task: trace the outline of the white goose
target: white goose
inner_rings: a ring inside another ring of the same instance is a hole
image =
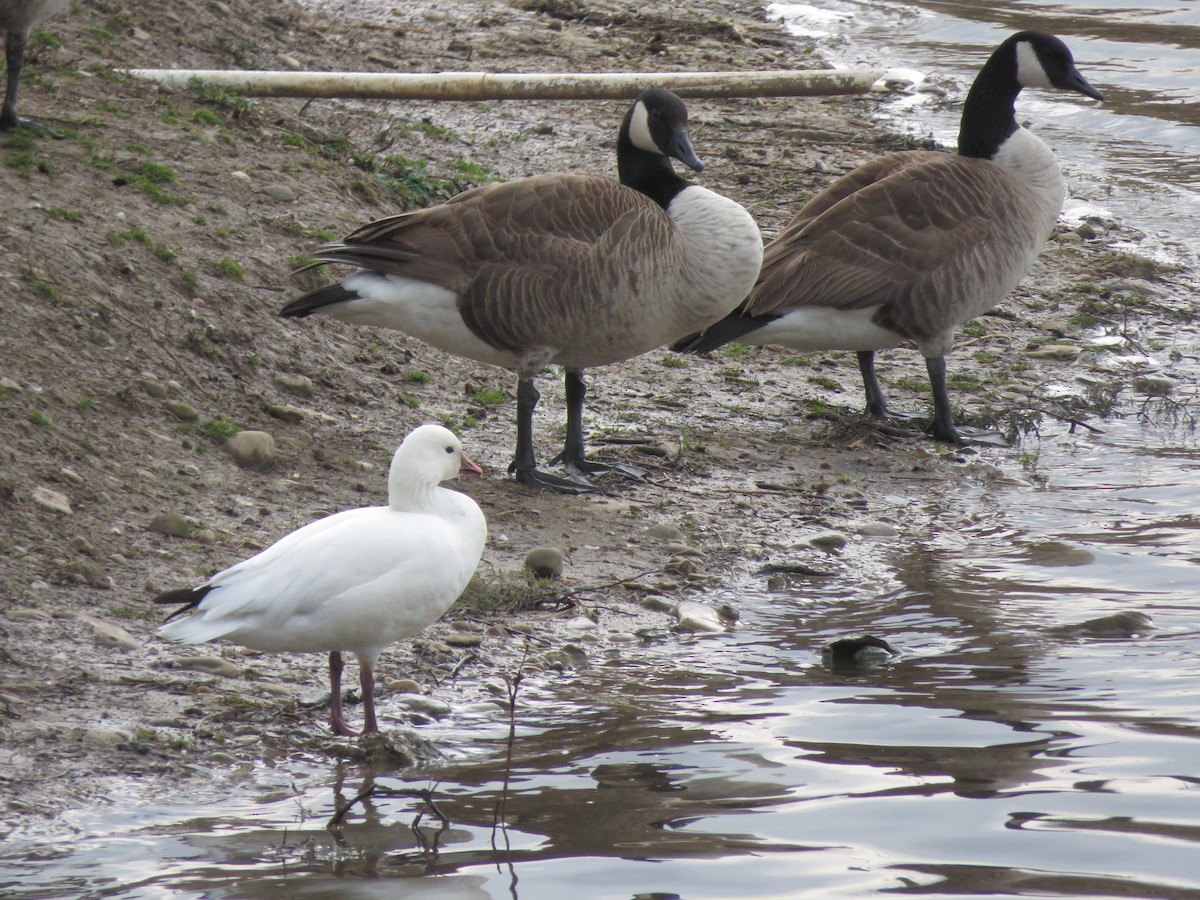
[[[1058,88],[1103,100],[1076,69],[1068,47],[1052,35],[1027,30],[1010,36],[995,50],[974,81],[964,105],[957,152],[907,151],[883,156],[848,173],[809,201],[785,231],[767,246],[760,279],[743,305],[713,327],[675,342],[674,349],[702,353],[734,340],[753,345],[779,344],[805,351],[842,349],[857,351],[870,417],[885,418],[888,411],[874,371],[874,352],[911,340],[925,358],[934,400],[933,436],[940,440],[961,444],[945,385],[945,355],[952,349],[956,327],[998,305],[1026,273],[1052,231],[1066,194],[1061,171],[1049,147],[1015,121],[1014,103],[1023,87]],[[972,431],[970,435],[981,439],[989,433]]]
[[[358,658],[365,714],[364,735],[378,730],[374,701],[374,666],[383,649],[393,642],[416,634],[441,616],[465,588],[481,557],[488,527],[478,504],[464,494],[439,487],[439,483],[461,474],[480,474],[480,468],[464,453],[457,437],[441,425],[423,425],[410,433],[395,452],[389,472],[389,505],[346,510],[317,520],[289,534],[255,556],[218,573],[201,586],[164,592],[155,603],[183,603],[158,630],[165,638],[191,644],[221,638],[267,652],[329,652],[332,730],[338,735],[354,735],[343,717],[341,692],[342,652],[353,652]]]
[[[402,330],[450,353],[517,371],[517,449],[510,469],[523,484],[573,493],[595,489],[584,475],[618,468],[586,460],[581,414],[586,390],[582,369],[629,359],[720,319],[740,302],[752,288],[762,260],[761,234],[750,215],[733,201],[682,179],[671,166],[670,156],[701,171],[688,135],[686,106],[673,93],[655,88],[642,93],[623,119],[617,142],[618,181],[595,175],[546,175],[475,188],[439,206],[383,219],[315,252],[314,261],[352,264],[362,270],[338,283],[310,292],[286,305],[279,314],[287,318],[319,313],[345,321]],[[567,472],[565,478],[537,470],[531,420],[539,397],[533,378],[548,363],[564,366],[568,413],[565,445],[559,457]]]
[[[32,29],[67,6],[68,0],[0,0],[0,30],[6,32],[5,46],[7,78],[5,98],[0,114],[0,130],[9,129],[23,122],[17,115],[16,110],[19,81],[24,62],[27,40]]]

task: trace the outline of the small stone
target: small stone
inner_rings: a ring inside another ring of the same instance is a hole
[[[303,396],[311,396],[314,392],[314,385],[311,379],[304,375],[284,373],[276,376],[275,383],[282,389]]]
[[[897,537],[899,533],[896,527],[884,522],[866,522],[860,524],[855,527],[855,531],[859,536],[884,538]]]
[[[808,543],[812,546],[828,552],[833,552],[843,549],[847,543],[847,538],[842,533],[832,531],[826,533],[817,535],[809,539]]]
[[[88,731],[82,736],[83,745],[97,747],[115,747],[129,740],[129,735],[113,730],[96,728]]]
[[[72,469],[64,467],[59,471],[66,479],[74,484],[84,484],[84,478]]]
[[[672,613],[676,607],[676,603],[669,598],[658,594],[654,594],[646,596],[642,599],[640,605],[645,609],[650,611]]]
[[[177,668],[193,671],[197,671],[225,678],[241,678],[241,671],[238,667],[226,660],[211,656],[177,657],[173,662]]]
[[[7,377],[0,377],[0,390],[11,392],[20,392],[22,389],[18,383]]]
[[[631,632],[614,632],[608,636],[610,641],[617,643],[636,643],[641,640],[637,635]]]
[[[453,647],[463,647],[467,648],[480,646],[484,640],[482,634],[475,634],[464,632],[455,632],[445,636],[445,643]]]
[[[230,173],[231,179],[237,182],[248,184],[250,183],[252,179],[246,172],[240,170],[236,170]]]
[[[121,627],[85,613],[75,613],[76,618],[89,625],[95,630],[98,642],[103,646],[110,647],[125,652],[141,649],[141,643]]]
[[[1062,344],[1054,344],[1027,351],[1026,356],[1033,358],[1055,361],[1072,361],[1076,359],[1080,351],[1077,346]]]
[[[232,8],[222,0],[212,0],[211,5],[217,12],[224,16],[229,16],[233,14]]]
[[[695,601],[684,600],[677,605],[675,612],[679,629],[684,631],[714,633],[726,631],[727,627],[719,613],[715,608],[707,604]]]
[[[41,486],[33,488],[32,499],[38,504],[48,509],[71,516],[72,510],[68,497],[63,493]]]
[[[402,694],[396,698],[395,704],[404,710],[429,716],[433,719],[443,719],[451,714],[452,708],[448,703],[416,693]]]
[[[566,621],[565,626],[569,629],[579,632],[588,632],[595,631],[598,626],[594,621],[586,616],[581,615],[570,618]]]
[[[294,424],[302,421],[304,417],[304,412],[296,407],[267,403],[265,407],[268,414],[275,418],[285,422]]]
[[[696,564],[694,560],[684,556],[675,555],[669,558],[663,567],[664,571],[686,577],[693,574],[696,569]]]
[[[296,192],[290,188],[283,185],[274,184],[265,186],[261,192],[271,199],[280,202],[294,202],[297,198]]]
[[[83,560],[77,560],[65,566],[64,573],[71,578],[82,582],[90,586],[100,588],[112,588],[112,581],[100,567],[89,561]]]
[[[282,54],[279,59],[281,64],[287,69],[295,71],[299,71],[303,69],[303,65],[299,60],[292,56],[286,54]]]
[[[169,396],[169,391],[168,387],[155,378],[150,376],[144,376],[140,379],[139,384],[144,392],[150,396],[159,399],[164,399]]]
[[[159,514],[152,519],[148,527],[150,531],[173,537],[186,537],[190,532],[190,525],[185,517],[177,513],[168,512]]]
[[[88,556],[94,556],[96,552],[94,547],[84,536],[77,536],[71,539],[70,544],[71,548],[77,552],[81,553]]]
[[[685,544],[687,540],[686,536],[682,530],[675,526],[667,524],[658,524],[644,529],[643,534],[647,537],[666,543]]]
[[[265,469],[273,465],[278,455],[273,437],[269,433],[258,431],[242,431],[229,438],[226,443],[226,449],[239,467],[254,469]]]
[[[1133,383],[1134,389],[1145,395],[1153,397],[1169,397],[1175,390],[1176,384],[1173,380],[1165,376],[1148,374],[1135,377]]]
[[[217,536],[214,530],[209,528],[200,528],[192,536],[195,541],[204,545],[215,545],[217,541]]]
[[[545,546],[535,548],[526,555],[524,562],[525,568],[532,572],[537,578],[557,578],[562,575],[564,562],[564,555],[562,550],[554,547]]]
[[[415,694],[419,694],[421,690],[419,683],[412,679],[398,679],[387,682],[385,687],[386,693]]]
[[[189,404],[179,401],[167,401],[163,406],[177,419],[184,422],[194,422],[199,418],[199,414],[197,410]]]

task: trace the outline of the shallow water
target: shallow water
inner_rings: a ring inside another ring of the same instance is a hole
[[[444,764],[402,775],[306,757],[217,770],[208,790],[161,798],[153,784],[129,781],[107,806],[69,814],[70,841],[16,832],[0,850],[0,895],[24,898],[619,898],[863,897],[871,895],[1200,898],[1200,440],[1188,424],[1152,407],[1152,419],[1112,420],[1099,435],[1055,426],[1017,452],[992,457],[1012,478],[968,491],[938,483],[904,511],[906,527],[896,539],[854,540],[835,578],[774,582],[749,573],[709,599],[733,602],[743,615],[736,631],[698,639],[658,633],[641,645],[613,648],[584,670],[523,682],[503,828],[495,825],[505,780],[506,718],[498,706],[478,706],[423,729],[455,754]],[[1069,171],[1085,185],[1113,185],[1102,200],[1123,219],[1177,190],[1184,222],[1199,209],[1193,145],[1198,83],[1154,73],[1145,61],[1169,57],[1193,73],[1199,10],[1192,4],[1120,5],[1094,0],[1062,27],[1063,4],[923,3],[922,7],[871,3],[911,29],[888,34],[897,58],[919,46],[938,53],[945,78],[958,78],[1023,8],[1072,41],[1083,69],[1112,99],[1102,108],[1037,99],[1029,117],[1049,120]],[[865,630],[888,638],[903,654],[875,667],[835,671],[820,662],[824,643]],[[411,829],[422,803],[413,797],[378,796],[349,815],[339,841],[323,827],[336,808],[371,783],[382,789],[435,788],[446,830],[428,813]],[[1193,387],[1200,372],[1200,334],[1170,333],[1179,361],[1158,361]],[[1126,633],[1073,629],[1079,623],[1127,610],[1150,615],[1154,625]],[[1162,226],[1162,244],[1195,256],[1195,235]],[[930,129],[946,129],[945,113],[928,105]],[[884,53],[864,36],[844,49]],[[1090,130],[1107,135],[1105,144],[1076,139]]]

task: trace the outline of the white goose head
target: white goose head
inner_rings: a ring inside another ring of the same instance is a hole
[[[407,435],[394,454],[389,473],[389,494],[392,507],[397,507],[401,497],[433,488],[441,482],[454,478],[461,474],[482,474],[480,467],[464,453],[461,442],[454,433],[441,425],[427,424],[415,429]]]

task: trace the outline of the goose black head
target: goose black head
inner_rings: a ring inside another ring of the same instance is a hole
[[[1024,31],[1013,35],[1003,44],[1011,47],[1015,60],[1015,79],[1023,87],[1035,87],[1073,91],[1099,101],[1103,101],[1103,95],[1089,84],[1076,68],[1071,51],[1061,39],[1047,33],[1035,31]]]
[[[652,88],[643,92],[631,107],[622,126],[621,135],[634,148],[646,153],[674,158],[695,171],[703,171],[703,165],[696,155],[687,130],[688,116],[686,107],[681,99],[673,93],[664,89]]]

